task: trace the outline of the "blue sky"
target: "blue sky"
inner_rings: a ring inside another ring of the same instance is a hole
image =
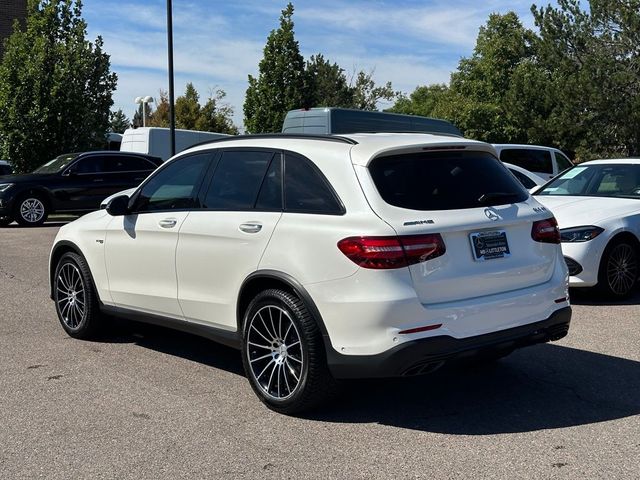
[[[349,76],[360,70],[373,71],[377,83],[392,82],[395,89],[409,94],[417,86],[436,82],[447,83],[460,58],[472,53],[479,27],[485,23],[490,13],[516,11],[525,25],[532,27],[531,0],[448,1],[444,0],[349,0],[293,1],[296,38],[306,59],[317,52],[342,66]],[[270,31],[278,26],[278,18],[287,1],[251,0],[232,2],[197,0],[173,0],[174,18],[174,51],[176,96],[182,94],[186,83],[192,81],[203,98],[216,88],[226,90],[228,102],[234,107],[236,124],[242,126],[242,107],[248,74],[256,75],[266,39]],[[105,49],[111,56],[112,69],[120,76],[114,98],[114,109],[121,108],[130,118],[135,110],[133,99],[141,94],[157,97],[159,89],[168,88],[166,42],[166,0],[126,0],[115,2],[100,0],[85,0],[83,14],[89,25],[89,37],[103,36]]]

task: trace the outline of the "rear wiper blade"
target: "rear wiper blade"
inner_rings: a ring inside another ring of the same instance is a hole
[[[499,192],[491,192],[482,194],[478,199],[478,203],[485,204],[492,201],[501,199],[512,198],[518,195],[517,193]]]

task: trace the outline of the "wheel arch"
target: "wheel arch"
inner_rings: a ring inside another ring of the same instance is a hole
[[[628,230],[621,230],[617,232],[610,238],[605,247],[605,250],[616,242],[622,241],[626,240],[634,246],[640,256],[640,239],[632,232]]]
[[[79,247],[75,244],[67,240],[61,240],[55,244],[51,251],[49,265],[49,275],[50,297],[53,300],[53,291],[54,277],[57,265],[61,257],[66,253],[72,252],[84,257]],[[93,284],[93,277],[92,279],[91,278]],[[95,290],[95,283],[94,288]]]
[[[53,196],[49,190],[41,186],[32,186],[24,188],[15,195],[15,205],[17,206],[22,198],[26,197],[30,195],[35,195],[45,201],[45,207],[50,211],[47,213],[54,213],[54,207]]]
[[[243,318],[249,304],[256,294],[264,290],[272,288],[278,288],[298,296],[305,304],[313,316],[322,334],[325,347],[328,351],[331,347],[328,333],[321,315],[315,303],[310,295],[300,282],[290,275],[276,270],[261,270],[253,273],[247,277],[241,286],[237,300],[236,311],[236,319],[238,331],[241,335]]]

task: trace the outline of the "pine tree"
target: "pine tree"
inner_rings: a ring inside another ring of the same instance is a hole
[[[299,45],[294,36],[294,24],[292,18],[294,10],[293,6],[290,2],[280,15],[280,27],[272,31],[268,37],[264,50],[264,55],[259,65],[259,74],[257,78],[249,75],[248,80],[249,86],[246,92],[244,107],[245,127],[250,133],[277,132],[281,130],[283,121],[287,111],[305,106],[305,70],[304,60],[299,50]]]
[[[124,133],[125,130],[130,127],[131,123],[127,117],[121,109],[117,110],[118,111],[110,113],[110,131],[116,133]]]

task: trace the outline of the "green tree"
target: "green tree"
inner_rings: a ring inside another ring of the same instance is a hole
[[[524,27],[514,12],[503,14],[491,14],[486,24],[480,29],[473,55],[460,61],[457,71],[451,75],[450,87],[452,95],[448,100],[459,103],[450,112],[453,121],[471,138],[493,142],[523,142],[527,140],[526,132],[511,115],[513,105],[507,102],[507,93],[511,87],[511,81],[514,73],[522,63],[528,61],[534,54],[535,35]]]
[[[292,19],[294,8],[290,2],[280,15],[280,26],[269,34],[264,50],[264,55],[259,64],[259,72],[258,77],[248,76],[249,85],[246,94],[244,106],[244,121],[246,129],[251,133],[276,132],[281,130],[283,121],[287,111],[305,106],[305,68],[304,60],[299,50],[299,45],[294,36],[294,23]]]
[[[119,109],[115,112],[111,112],[110,117],[110,126],[109,131],[116,133],[124,133],[125,130],[130,127],[131,123],[127,117],[121,109]]]
[[[382,100],[392,101],[397,97],[399,93],[393,90],[392,83],[388,82],[382,86],[376,86],[373,78],[373,72],[367,73],[361,70],[357,75],[354,83],[352,87],[352,102],[351,107],[357,109],[374,111],[377,110],[377,104]]]
[[[549,74],[548,90],[553,97],[554,102],[549,115],[555,131],[567,147],[578,152],[582,160],[598,156],[640,155],[640,53],[638,46],[640,39],[640,0],[590,0],[589,11],[583,10],[578,0],[558,0],[558,7],[532,8],[536,24],[540,30],[539,47],[540,63]]]
[[[233,108],[228,104],[223,101],[227,94],[222,89],[216,89],[210,96],[205,104],[200,110],[199,116],[196,122],[196,130],[206,131],[236,135],[239,133],[237,128],[232,121],[233,112]]]
[[[116,75],[110,72],[110,58],[103,50],[103,42],[100,36],[92,43],[85,39],[87,26],[81,15],[82,1],[62,0],[29,0],[27,21],[24,30],[16,28],[5,44],[5,53],[0,66],[0,155],[10,159],[17,171],[29,171],[53,156],[66,152],[87,150],[101,146],[110,125],[109,120],[112,95],[117,83]]]
[[[233,108],[223,100],[227,94],[221,89],[213,90],[203,107],[199,102],[200,95],[191,82],[186,85],[185,94],[176,100],[176,127],[193,130],[232,134],[238,134],[238,129],[233,122]],[[169,128],[169,104],[167,92],[160,90],[156,109],[147,118],[147,126]]]
[[[188,82],[186,86],[185,94],[177,98],[175,106],[176,126],[177,128],[195,130],[196,128],[196,124],[200,115],[200,111],[201,107],[199,101],[199,94],[191,82]]]
[[[354,90],[349,84],[344,71],[337,63],[331,63],[321,54],[311,55],[310,60],[306,62],[305,70],[306,74],[306,92],[305,107],[352,107],[354,102]]]
[[[160,89],[159,92],[159,99],[156,103],[156,108],[150,115],[147,120],[147,125],[151,127],[162,127],[166,128],[169,127],[169,109],[168,92],[164,90]]]
[[[440,113],[443,104],[446,100],[449,89],[445,84],[434,84],[426,86],[419,86],[408,97],[404,96],[400,96],[392,108],[386,110],[393,113],[400,113],[417,115],[429,117],[436,117]]]

